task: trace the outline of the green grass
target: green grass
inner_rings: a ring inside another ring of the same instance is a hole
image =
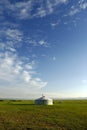
[[[34,101],[10,101],[6,100],[4,101],[0,101],[0,130],[87,130],[87,100],[65,100],[61,102],[57,101],[58,100],[54,101],[54,106],[35,105],[34,106]]]

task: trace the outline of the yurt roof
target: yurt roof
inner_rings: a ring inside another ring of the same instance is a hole
[[[35,100],[53,100],[45,96],[43,96],[37,99]]]

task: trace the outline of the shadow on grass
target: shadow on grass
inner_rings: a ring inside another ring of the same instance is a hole
[[[29,106],[35,106],[35,104],[26,104],[14,103],[6,103],[9,105],[19,105],[17,106],[21,105],[20,106],[24,105]]]
[[[52,129],[42,128],[26,128],[26,130],[50,130]]]

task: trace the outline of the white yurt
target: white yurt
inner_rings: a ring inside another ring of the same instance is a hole
[[[35,100],[35,104],[38,105],[53,105],[53,100],[42,95],[43,96]]]

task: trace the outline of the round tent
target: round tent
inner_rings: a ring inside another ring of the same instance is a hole
[[[38,105],[53,105],[53,100],[49,98],[47,98],[44,96],[41,97],[35,100],[35,104]]]

